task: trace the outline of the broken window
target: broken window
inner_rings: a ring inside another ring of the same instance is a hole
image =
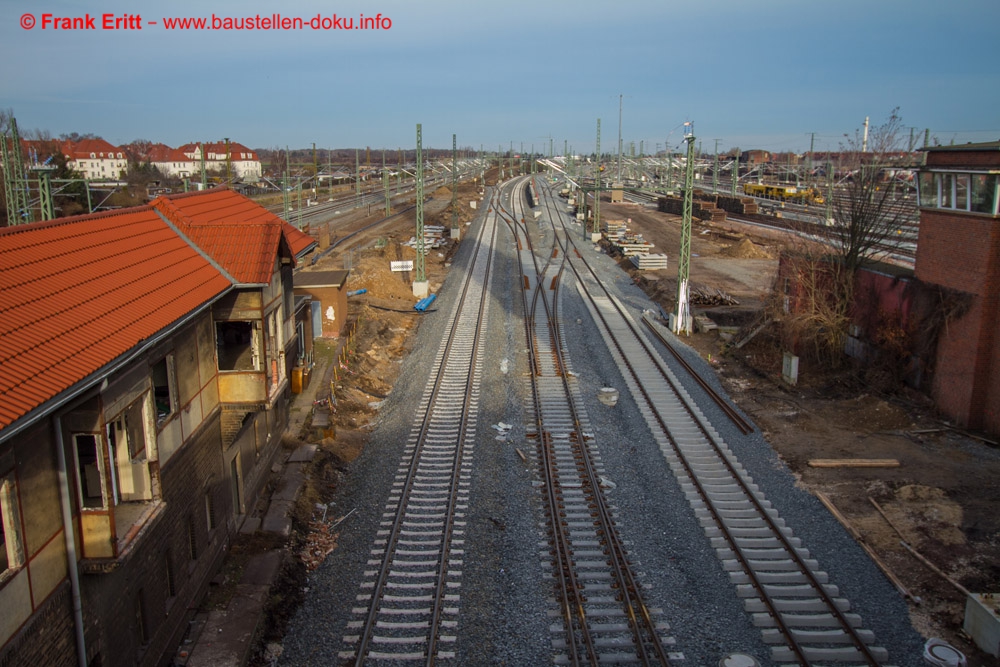
[[[23,562],[23,555],[21,537],[19,530],[20,523],[17,505],[17,496],[13,472],[0,480],[0,580],[10,571],[17,569]]]
[[[99,437],[93,434],[74,434],[74,438],[77,469],[77,475],[80,506],[84,509],[99,509],[107,506],[104,490],[104,465],[99,446]]]
[[[231,371],[260,370],[260,337],[259,324],[246,321],[225,321],[216,323],[216,336],[218,365],[219,371]]]
[[[145,396],[133,402],[121,414],[107,423],[107,434],[110,454],[116,474],[116,499],[124,502],[152,500],[152,489],[148,461],[144,410]]]
[[[176,384],[173,355],[168,355],[152,367],[152,382],[154,393],[154,402],[158,426],[162,425],[177,409],[176,402],[177,393],[175,389]]]

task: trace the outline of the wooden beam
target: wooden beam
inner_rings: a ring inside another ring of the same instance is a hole
[[[900,462],[896,459],[812,459],[808,461],[808,467],[823,468],[891,468],[900,467]]]

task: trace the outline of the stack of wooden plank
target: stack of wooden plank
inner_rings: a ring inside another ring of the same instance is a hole
[[[716,204],[721,208],[729,212],[741,215],[748,215],[757,214],[759,210],[757,202],[753,198],[747,197],[719,196]]]
[[[631,263],[639,270],[645,270],[668,269],[667,262],[668,259],[666,254],[638,253],[631,255],[630,259]]]
[[[692,285],[689,289],[689,301],[692,305],[713,306],[718,306],[739,305],[739,301],[730,295],[717,288],[711,288],[696,286]]]
[[[720,222],[726,220],[726,211],[722,209],[717,208],[708,202],[692,201],[692,216],[701,220],[706,220],[714,222]],[[677,215],[682,215],[683,211],[683,198],[669,196],[667,197],[661,197],[658,202],[658,210]]]

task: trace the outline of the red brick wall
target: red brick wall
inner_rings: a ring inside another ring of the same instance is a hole
[[[157,665],[172,654],[185,632],[196,605],[218,567],[228,545],[226,517],[232,512],[227,476],[222,463],[219,416],[217,412],[170,460],[161,472],[165,513],[137,539],[136,545],[117,570],[104,574],[84,574],[81,579],[89,652],[100,651],[102,666]],[[134,601],[142,588],[148,644],[140,646]],[[210,532],[206,524],[205,493],[213,494],[217,527]],[[176,595],[170,599],[166,588],[165,554],[170,551]],[[190,559],[189,516],[194,518],[195,535],[199,550],[197,559]]]
[[[1000,167],[1000,150],[985,150],[983,151],[928,151],[926,165],[930,168],[995,168]]]
[[[984,289],[989,260],[989,239],[992,227],[997,223],[991,217],[964,215],[959,213],[925,209],[921,211],[917,254],[915,266],[915,276],[922,281],[980,295]]]
[[[69,580],[68,579],[52,593],[48,600],[42,603],[26,624],[0,651],[0,667],[35,667],[39,665],[72,667],[78,664]]]
[[[1000,350],[993,334],[997,321],[998,300],[996,292],[1000,287],[1000,222],[991,217],[933,210],[922,210],[915,273],[918,280],[973,294],[971,310],[962,318],[949,324],[942,333],[937,352],[932,393],[939,410],[963,426],[1000,432]]]

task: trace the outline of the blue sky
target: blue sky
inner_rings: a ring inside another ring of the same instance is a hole
[[[602,149],[613,152],[617,143],[619,95],[623,95],[623,142],[651,148],[681,144],[683,121],[691,120],[705,152],[733,147],[807,151],[814,132],[817,150],[833,150],[868,117],[881,124],[897,106],[905,127],[929,131],[943,143],[1000,139],[1000,3],[995,0],[763,0],[560,1],[336,0],[177,0],[155,3],[138,0],[1,0],[0,5],[0,108],[13,108],[21,128],[99,134],[116,145],[140,138],[172,144],[230,138],[252,147],[413,147],[416,123],[422,123],[424,146],[449,147],[454,132],[461,146],[548,149],[550,136],[558,153],[567,140],[577,153],[593,151],[597,117],[602,119]],[[379,31],[167,31],[163,17],[269,16],[277,12],[286,17],[388,15],[392,28]],[[142,16],[143,30],[58,31],[40,28],[43,14],[66,17],[109,14]],[[31,31],[20,26],[26,12],[37,20]]]

